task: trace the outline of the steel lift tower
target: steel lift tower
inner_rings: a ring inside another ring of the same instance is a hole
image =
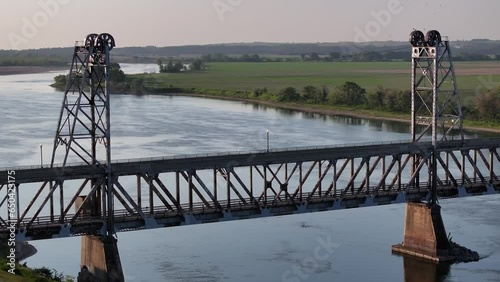
[[[430,30],[425,36],[420,30],[415,30],[410,35],[410,42],[412,46],[412,100],[411,133],[412,141],[416,142],[421,140],[426,135],[431,134],[434,146],[439,142],[459,138],[463,140],[462,118],[463,119],[460,100],[450,50],[448,39],[441,36],[439,32],[435,30]]]
[[[101,244],[99,249],[107,252],[111,244],[114,254],[105,254],[107,266],[102,266],[94,268],[104,268],[106,273],[114,272],[114,278],[104,277],[99,278],[110,281],[123,281],[121,267],[114,237],[114,208],[113,204],[114,186],[111,163],[110,108],[109,82],[110,60],[110,52],[115,45],[115,39],[109,34],[104,33],[100,34],[89,34],[83,42],[76,41],[71,67],[69,72],[54,142],[51,164],[51,168],[57,164],[59,171],[64,172],[68,163],[73,162],[81,162],[98,167],[104,172],[105,177],[97,179],[90,179],[79,188],[78,195],[90,182],[90,191],[87,196],[81,198],[81,202],[77,204],[76,214],[85,214],[100,217],[105,224],[99,241],[91,235],[82,240],[82,250],[91,249],[90,254],[82,254],[82,265],[94,272],[93,260],[96,255],[92,253],[95,246]],[[60,198],[63,199],[63,179],[51,186],[51,191],[60,189]],[[114,265],[118,265],[118,277]],[[112,256],[116,259],[108,259]]]
[[[107,179],[91,179],[91,192],[85,201],[92,201],[92,215],[101,215],[106,221],[107,235],[113,235],[113,213],[112,189],[113,185],[111,173],[110,122],[109,71],[109,53],[115,45],[115,41],[111,35],[105,33],[101,34],[89,34],[83,42],[76,42],[71,67],[67,78],[67,82],[53,147],[51,166],[62,162],[62,171],[64,171],[68,162],[82,161],[89,165],[100,166],[107,174]],[[80,210],[85,205],[81,204]],[[62,185],[62,182],[55,185]]]
[[[412,46],[412,84],[411,137],[411,141],[416,142],[420,141],[426,136],[431,135],[432,144],[434,149],[438,146],[439,142],[455,139],[463,140],[463,118],[461,104],[452,61],[448,39],[435,30],[429,30],[425,36],[420,30],[414,30],[410,35],[410,42]],[[431,163],[432,185],[433,190],[431,204],[435,204],[437,200],[436,191],[436,159],[434,155],[435,149],[432,153]],[[418,161],[413,163],[418,166]]]
[[[412,46],[412,65],[411,82],[412,86],[411,97],[412,101],[411,118],[411,142],[418,142],[431,135],[432,146],[425,157],[413,156],[413,173],[417,173],[416,181],[412,184],[419,185],[418,168],[425,161],[429,169],[429,185],[431,191],[427,203],[411,202],[406,205],[405,219],[404,242],[393,246],[393,251],[437,261],[451,260],[448,250],[448,240],[437,200],[437,187],[438,179],[437,170],[438,164],[437,149],[440,143],[455,139],[463,140],[462,115],[461,105],[448,40],[440,35],[438,31],[430,29],[425,36],[420,30],[414,30],[410,35],[410,42]]]

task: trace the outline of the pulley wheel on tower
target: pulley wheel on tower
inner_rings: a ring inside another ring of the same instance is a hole
[[[414,30],[410,35],[410,43],[415,47],[419,47],[424,45],[425,41],[425,38],[424,33],[418,30]]]
[[[441,37],[440,33],[436,30],[432,30],[428,31],[425,37],[425,41],[427,42],[428,46],[433,47],[437,45],[441,42]]]
[[[108,51],[111,51],[115,45],[115,42],[114,37],[107,33],[103,33],[98,36],[97,45],[103,52],[106,45],[108,47]]]
[[[88,35],[87,36],[85,40],[85,46],[88,47],[95,46],[96,44],[96,40],[99,35],[97,34],[93,33]]]

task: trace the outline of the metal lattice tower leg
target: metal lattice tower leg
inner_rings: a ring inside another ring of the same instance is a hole
[[[458,134],[457,139],[463,140],[463,118],[461,104],[454,71],[448,39],[441,36],[437,30],[430,30],[425,36],[421,31],[415,30],[410,35],[410,42],[412,46],[412,84],[411,141],[416,142],[421,141],[426,135],[430,134],[432,139],[432,148],[429,166],[429,177],[431,181],[432,193],[430,202],[431,206],[437,204],[437,166],[436,149],[439,142],[453,139]],[[414,159],[414,170],[422,160]]]
[[[436,146],[438,142],[457,138],[463,140],[463,130],[462,126],[463,118],[461,105],[448,40],[445,36],[442,38],[438,31],[433,30],[429,31],[425,37],[421,31],[416,30],[411,33],[410,37],[410,41],[413,46],[412,51],[412,106],[411,137],[413,142],[420,141],[426,134],[431,134],[433,145]]]
[[[109,53],[115,45],[114,39],[110,34],[105,33],[101,34],[89,34],[83,42],[76,42],[72,62],[68,76],[54,143],[51,166],[62,163],[61,171],[63,174],[68,162],[84,162],[89,165],[98,166],[106,172],[106,179],[92,179],[91,184],[91,191],[96,191],[88,197],[92,197],[92,214],[100,215],[107,221],[107,233],[112,234],[113,202],[113,184],[111,167],[110,126],[109,72],[110,68]],[[55,184],[62,186],[62,182]]]

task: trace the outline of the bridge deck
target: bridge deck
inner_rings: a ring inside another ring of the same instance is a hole
[[[113,173],[117,176],[135,175],[139,173],[157,173],[218,168],[226,168],[229,164],[234,167],[278,164],[286,162],[304,162],[324,159],[362,158],[363,157],[405,154],[417,154],[430,148],[431,142],[421,142],[417,143],[407,142],[387,142],[385,143],[367,143],[319,147],[286,149],[282,150],[243,152],[233,152],[209,154],[188,155],[120,160],[112,161]],[[16,171],[16,184],[50,181],[61,179],[65,180],[89,178],[97,178],[105,176],[103,168],[82,163],[67,164],[63,171],[59,164],[52,167],[45,167],[40,165],[6,168],[0,168],[0,175],[7,175],[8,171]],[[463,141],[451,141],[440,144],[439,151],[462,149],[460,150],[474,149],[480,147],[485,149],[490,148],[496,148],[500,143],[500,138],[490,139],[471,139]],[[0,186],[8,183],[7,177],[0,178]]]
[[[112,162],[116,204],[113,214],[115,231],[123,231],[291,214],[390,204],[424,200],[430,197],[429,181],[431,143],[390,142],[383,143],[281,150],[179,156],[156,158],[123,160]],[[18,218],[15,223],[19,240],[50,238],[88,234],[97,234],[103,231],[107,218],[101,214],[94,216],[81,208],[74,214],[76,198],[81,197],[85,187],[93,194],[100,186],[87,186],[93,181],[106,179],[105,168],[78,163],[67,166],[63,169],[59,166],[49,167],[36,166],[1,169],[0,174],[15,170],[15,184],[22,194],[33,188],[22,184],[39,182],[41,186],[28,206],[17,206]],[[447,198],[498,193],[500,189],[500,156],[498,149],[500,142],[500,138],[444,142],[440,144],[438,158],[440,168],[437,190],[439,198]],[[81,181],[81,186],[68,203],[64,201],[62,183],[68,180]],[[117,179],[123,176],[137,176],[137,190],[123,187]],[[0,216],[0,238],[8,236],[8,227],[12,221]],[[170,175],[177,179],[173,187],[163,183],[160,174]],[[148,196],[142,200],[139,180],[145,180],[148,185]],[[250,175],[238,176],[238,172],[232,168],[249,167]],[[220,185],[216,180],[221,177],[226,195],[216,195]],[[0,190],[9,185],[7,176],[0,180]],[[54,212],[50,215],[42,212],[49,203]],[[203,179],[202,171],[212,173],[213,179]],[[6,201],[7,197],[0,199],[0,208]],[[180,189],[185,193],[181,200]],[[184,186],[178,183],[185,180]],[[258,186],[254,180],[257,176]]]

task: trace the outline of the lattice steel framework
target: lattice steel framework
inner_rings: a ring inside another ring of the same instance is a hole
[[[433,149],[431,142],[396,142],[361,146],[344,146],[240,153],[184,156],[117,161],[113,162],[114,227],[116,231],[123,231],[232,220],[398,203],[428,199],[431,193],[431,160]],[[19,240],[52,238],[88,234],[93,235],[102,234],[106,226],[106,218],[91,214],[80,208],[74,213],[75,202],[83,195],[92,194],[99,186],[95,184],[89,194],[88,184],[95,178],[98,183],[105,179],[106,172],[97,166],[75,165],[63,172],[61,176],[55,176],[51,168],[16,168],[16,182],[30,201],[21,201],[17,206],[19,217],[16,222]],[[436,179],[437,195],[441,197],[456,197],[500,193],[500,139],[442,141],[436,152]],[[67,198],[56,196],[56,209],[61,211],[55,219],[39,211],[45,209],[49,182],[64,179]],[[0,203],[0,239],[8,235],[8,217],[4,217],[6,197]],[[0,193],[8,184],[7,179],[0,178]],[[414,166],[413,160],[419,160],[418,165]]]
[[[438,31],[434,30],[429,31],[425,36],[421,31],[415,30],[410,34],[410,41],[412,45],[412,100],[411,123],[411,138],[414,142],[419,141],[426,135],[431,134],[434,146],[440,141],[454,139],[454,133],[460,139],[464,139],[462,126],[463,118],[461,104],[452,61],[448,39],[440,35]]]
[[[455,130],[459,132],[457,137],[463,141],[462,112],[460,99],[449,46],[447,38],[442,38],[439,32],[431,29],[425,36],[420,30],[415,30],[410,35],[410,42],[412,46],[412,85],[411,98],[412,102],[411,119],[411,141],[417,142],[430,133],[433,147],[432,156],[429,160],[431,169],[428,176],[433,180],[431,186],[433,191],[430,204],[436,204],[437,200],[436,188],[437,184],[436,173],[437,162],[435,149],[439,142],[454,139]],[[414,167],[417,167],[421,160],[414,160]]]
[[[100,214],[104,217],[108,213],[107,220],[108,233],[112,233],[113,224],[112,220],[113,206],[110,135],[110,109],[109,80],[110,60],[109,53],[115,45],[114,38],[109,34],[104,33],[100,34],[89,34],[84,42],[76,41],[72,62],[68,76],[54,143],[51,164],[51,168],[57,163],[62,163],[60,171],[64,172],[68,161],[82,161],[86,164],[102,168],[106,173],[106,179],[91,179],[90,184],[92,193],[88,196],[94,216]],[[61,198],[63,193],[63,180],[50,183],[51,192],[60,187]],[[52,205],[53,198],[51,194],[50,199]]]

